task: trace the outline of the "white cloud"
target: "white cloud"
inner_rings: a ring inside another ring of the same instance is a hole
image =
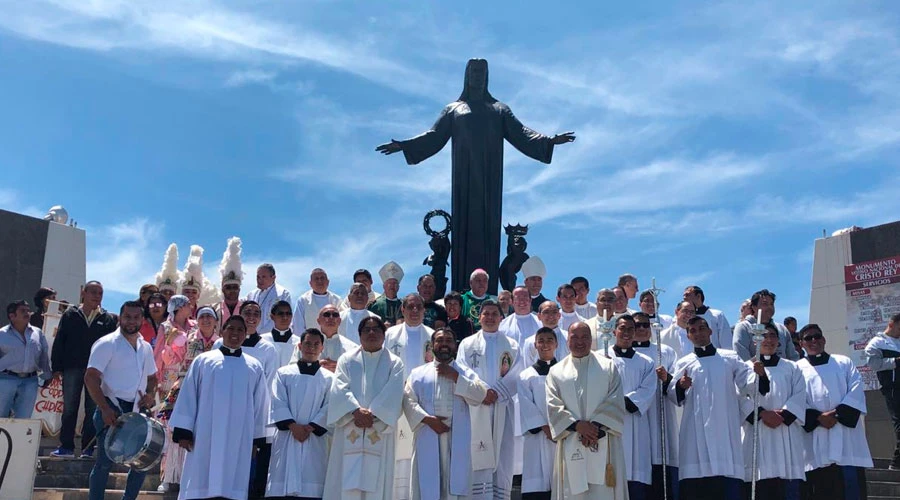
[[[246,70],[237,71],[229,75],[224,84],[227,87],[240,87],[248,85],[267,83],[273,81],[277,75],[277,72],[257,69],[250,69]]]
[[[128,221],[100,227],[85,227],[87,239],[87,278],[101,281],[107,291],[125,294],[130,297],[135,297],[141,285],[152,281],[153,277],[162,261],[163,252],[155,253],[153,249],[160,248],[164,227],[163,223],[153,222],[145,218],[137,218]],[[181,258],[186,258],[186,249]]]

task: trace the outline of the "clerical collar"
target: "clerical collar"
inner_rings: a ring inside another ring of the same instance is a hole
[[[328,296],[328,292],[326,289],[326,292],[322,294],[316,293],[318,292],[313,291],[313,295],[316,296],[320,297],[324,297]]]
[[[780,359],[776,353],[772,355],[762,355],[761,360],[764,366],[768,367],[772,367],[777,366],[779,359]]]
[[[830,358],[829,354],[823,351],[821,354],[808,356],[807,358],[809,362],[812,366],[817,366],[826,364]]]
[[[500,332],[499,331],[489,332],[482,330],[483,335],[487,336],[491,336],[491,337],[496,335]]]
[[[284,331],[281,331],[274,327],[271,332],[274,342],[285,343],[293,336],[292,332],[290,328]]]
[[[716,348],[711,344],[704,347],[694,347],[694,353],[699,357],[703,357],[712,356],[716,354]]]
[[[631,358],[633,357],[635,353],[634,348],[630,347],[626,349],[623,349],[617,346],[613,346],[613,350],[616,356],[616,357],[620,357]]]
[[[541,376],[546,376],[549,372],[550,368],[558,362],[555,357],[548,362],[541,360],[537,360],[533,367],[537,373]]]
[[[649,348],[651,344],[651,340],[647,340],[645,341],[634,341],[632,347],[635,348]]]
[[[241,348],[231,349],[223,345],[219,349],[221,353],[225,356],[235,357],[239,357],[243,354]]]
[[[261,339],[261,337],[258,333],[254,332],[253,334],[249,336],[243,341],[242,346],[250,347],[254,347],[258,344]]]
[[[308,362],[301,360],[298,363],[298,367],[301,375],[314,375],[319,371],[320,365],[318,361],[312,362]]]
[[[532,313],[530,312],[527,313],[522,315],[515,313],[515,314],[518,319],[522,319],[527,318],[532,316]]]
[[[696,315],[702,315],[706,313],[708,311],[709,307],[704,305],[703,306],[697,307],[696,310]]]
[[[475,294],[470,291],[472,298],[476,299],[477,300],[481,300],[488,296],[485,294],[480,296],[476,296]]]

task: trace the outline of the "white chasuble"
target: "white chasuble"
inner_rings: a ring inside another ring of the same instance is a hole
[[[622,383],[624,396],[631,404],[626,403],[626,411],[624,420],[623,443],[627,467],[626,476],[629,481],[637,481],[648,485],[652,483],[651,422],[649,411],[657,397],[658,379],[655,372],[655,365],[652,359],[631,349],[621,350],[614,347],[608,350],[612,360],[616,363]]]
[[[672,377],[666,396],[684,408],[679,435],[679,479],[685,479],[722,476],[744,480],[744,465],[741,441],[741,425],[740,394],[744,394],[749,382],[750,369],[733,351],[717,350],[709,345],[700,357],[693,352],[678,360],[672,370]],[[692,386],[683,393],[684,399],[679,401],[677,383],[685,373],[692,379]]]
[[[403,376],[404,370],[402,361],[385,349],[372,353],[359,348],[342,355],[338,362],[334,379],[329,396],[328,425],[334,426],[334,435],[327,469],[324,499],[377,499],[388,500],[393,498],[394,455],[396,423],[400,415],[403,395]],[[360,428],[354,424],[352,412],[360,408],[366,408],[374,414],[375,422],[371,428]]]
[[[410,499],[419,500],[491,498],[492,490],[484,491],[483,484],[490,485],[493,469],[473,469],[472,452],[475,448],[469,411],[469,407],[478,407],[486,395],[487,387],[474,373],[453,361],[449,364],[459,373],[457,382],[437,375],[437,363],[429,363],[414,369],[407,380],[404,401],[404,413],[415,433],[410,492]],[[444,417],[443,422],[451,428],[449,432],[438,435],[421,420],[428,416]],[[488,427],[492,424],[488,418],[474,424],[481,427]]]
[[[247,499],[253,440],[265,437],[265,427],[268,420],[268,397],[269,389],[263,368],[259,361],[247,355],[225,356],[219,348],[198,355],[192,362],[184,379],[170,421],[170,426],[193,432],[194,450],[186,453],[180,486],[179,499],[220,497],[238,500]]]
[[[535,366],[529,366],[519,376],[517,393],[520,407],[520,426],[523,430],[523,469],[521,489],[523,493],[551,491],[552,473],[556,450],[556,444],[540,429],[544,426],[549,424],[546,395],[546,374],[549,364],[540,363],[543,374],[538,372]],[[531,431],[539,428],[538,432]]]
[[[865,433],[863,417],[867,412],[864,389],[861,377],[852,360],[846,356],[824,353],[819,356],[828,356],[827,362],[813,367],[808,357],[797,362],[804,376],[806,388],[807,408],[820,412],[830,411],[841,405],[845,405],[860,412],[861,416],[855,427],[849,427],[839,423],[829,430],[819,425],[805,435],[806,470],[808,471],[834,464],[843,466],[872,467],[873,464]]]
[[[785,410],[795,417],[791,423],[786,422],[773,429],[759,421],[758,462],[757,480],[772,478],[805,480],[804,461],[804,431],[802,427],[804,422],[806,406],[806,387],[802,372],[794,362],[774,356],[763,356],[770,387],[768,394],[759,396],[759,406],[770,411]],[[751,481],[752,471],[753,425],[746,421],[746,417],[754,413],[753,402],[754,387],[757,383],[755,373],[751,372],[746,396],[742,403],[743,431],[743,445],[745,468],[745,481]],[[745,362],[752,369],[753,361]]]
[[[557,442],[554,465],[552,499],[609,499],[622,500],[627,498],[626,466],[621,436],[624,430],[624,399],[620,376],[614,362],[592,351],[582,358],[567,357],[551,368],[546,379],[548,417],[552,435]],[[582,420],[602,424],[606,434],[594,449],[581,444],[578,433],[573,430],[578,421]]]
[[[496,497],[509,498],[515,463],[513,439],[514,435],[512,401],[516,393],[518,375],[523,369],[518,344],[515,340],[499,332],[485,332],[481,330],[460,343],[457,355],[457,363],[475,372],[479,379],[498,393],[498,400],[492,405],[470,408],[470,415],[489,413],[493,425],[488,429],[473,428],[473,432],[484,432],[491,431],[489,435],[477,436],[485,449],[493,446],[495,471],[493,488]],[[473,463],[478,461],[473,457]]]
[[[317,435],[313,433],[302,443],[297,441],[289,430],[278,430],[273,441],[266,496],[278,496],[319,497],[323,496],[331,434]],[[302,425],[316,425],[323,429],[327,428],[328,397],[333,377],[332,372],[319,368],[313,375],[301,373],[298,363],[279,368],[272,386],[272,398],[269,425],[290,420]]]
[[[678,467],[678,429],[679,423],[676,417],[676,403],[665,396],[660,398],[660,390],[668,390],[668,386],[662,387],[657,381],[657,392],[647,412],[650,419],[650,431],[652,455],[651,461],[652,465],[662,465],[662,447],[659,405],[661,398],[665,407],[666,447],[666,465],[670,467]],[[658,359],[660,355],[657,344],[651,343],[645,346],[639,346],[636,341],[634,350],[651,358],[656,366],[663,366],[669,374],[677,360],[675,352],[672,348],[666,345],[661,346],[662,363],[660,364]]]
[[[422,324],[415,326],[410,326],[404,323],[390,327],[386,332],[384,347],[404,362],[404,382],[414,368],[433,361],[433,355],[431,341],[432,329]],[[409,498],[411,463],[413,451],[413,431],[405,416],[401,414],[397,424],[395,458],[397,462],[395,466],[395,500],[405,500]]]

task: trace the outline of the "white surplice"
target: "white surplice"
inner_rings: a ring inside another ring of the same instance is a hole
[[[329,291],[324,294],[317,294],[312,290],[308,290],[299,297],[293,315],[292,330],[303,333],[307,328],[318,327],[317,319],[319,311],[324,307],[329,304],[338,308],[342,300],[340,296]]]
[[[757,480],[772,478],[805,480],[804,461],[804,431],[802,427],[804,422],[806,406],[806,387],[802,372],[793,361],[777,358],[777,365],[764,367],[771,387],[767,394],[759,396],[759,406],[769,411],[786,410],[797,418],[789,425],[779,425],[775,430],[759,421],[758,462]],[[746,417],[755,412],[753,405],[753,397],[757,377],[755,372],[751,372],[747,395],[742,404],[743,430],[743,444],[745,468],[745,481],[752,481],[753,425],[746,421]],[[752,369],[753,361],[746,361],[747,365]],[[764,356],[767,362],[773,358]]]
[[[830,411],[843,404],[857,410],[862,414],[856,426],[851,428],[839,423],[830,429],[819,426],[805,436],[806,471],[837,464],[843,466],[872,467],[873,463],[866,438],[863,420],[867,410],[863,383],[861,377],[852,360],[846,356],[833,354],[821,354],[829,356],[827,362],[818,366],[813,366],[808,358],[801,359],[797,364],[804,376],[807,398],[806,407],[821,412]]]
[[[575,312],[587,320],[591,319],[597,315],[597,309],[596,304],[589,302],[584,303],[586,304],[580,304],[580,305],[576,303],[575,308]]]
[[[535,344],[536,334],[527,338],[520,346],[521,353],[523,357],[523,366],[530,367],[536,363],[539,357]],[[567,343],[567,339],[561,331],[557,327],[556,331],[557,335],[557,347],[554,355],[555,359],[560,360],[569,355]]]
[[[660,334],[661,342],[675,351],[677,360],[693,352],[693,345],[687,337],[686,329],[682,328],[676,323],[672,323],[669,327],[663,330]]]
[[[494,498],[510,498],[515,462],[514,458],[515,444],[513,440],[514,432],[513,412],[511,402],[516,394],[518,375],[523,370],[522,361],[517,342],[499,331],[489,333],[479,329],[477,333],[466,338],[460,343],[457,355],[457,363],[474,371],[479,379],[497,392],[498,400],[488,408],[492,418],[491,436],[496,457],[496,468],[493,478]]]
[[[676,406],[675,402],[663,396],[665,412],[666,440],[666,466],[671,467],[678,467],[678,421],[676,417]],[[662,465],[662,452],[660,414],[659,408],[660,398],[659,392],[662,388],[657,382],[657,393],[647,411],[650,418],[650,431],[652,454],[651,463],[655,465]],[[646,347],[635,347],[636,351],[650,357],[656,366],[662,366],[670,373],[677,359],[675,352],[672,348],[666,345],[661,345],[662,364],[660,365],[657,359],[659,355],[658,347],[654,342]],[[665,390],[669,390],[666,385]]]
[[[183,381],[170,421],[172,427],[193,432],[193,451],[187,451],[180,486],[179,499],[222,497],[238,500],[247,499],[253,440],[265,437],[265,427],[268,420],[268,399],[269,388],[262,364],[256,359],[245,354],[238,356],[225,356],[218,348],[199,355],[193,360]]]
[[[323,500],[389,500],[393,498],[393,485],[396,423],[402,410],[404,368],[401,360],[385,349],[372,353],[358,348],[341,356],[337,363],[335,375],[329,396],[328,425],[335,429],[328,464]],[[359,428],[354,424],[352,412],[360,408],[368,408],[376,418],[373,426],[369,428]]]
[[[747,388],[751,370],[733,351],[715,350],[710,344],[703,352],[712,354],[699,357],[694,351],[678,360],[672,370],[672,378],[666,396],[684,408],[679,435],[679,479],[685,479],[722,476],[744,480],[744,468],[740,423],[743,419],[741,415],[740,396]],[[692,385],[684,394],[684,401],[678,401],[676,385],[685,373],[692,379]]]
[[[274,328],[274,323],[270,315],[272,306],[279,301],[285,301],[290,305],[292,302],[291,292],[287,289],[276,283],[264,290],[256,289],[248,293],[245,299],[255,301],[259,305],[262,315],[260,324],[258,326],[259,331],[267,332]]]
[[[352,351],[358,348],[359,344],[354,342],[336,333],[330,337],[326,337],[322,354],[320,356],[320,360],[328,359],[336,362],[344,353]],[[299,354],[299,350],[292,356],[291,363],[296,362],[300,359]]]
[[[477,449],[477,443],[473,443],[469,407],[479,407],[487,392],[487,386],[471,371],[453,361],[449,364],[460,374],[456,382],[437,375],[437,362],[422,365],[412,370],[406,384],[404,402],[404,413],[415,434],[414,449],[412,457],[410,496],[413,500],[436,500],[489,499],[493,493],[489,490],[485,492],[478,486],[491,483],[492,469],[472,470],[472,451]],[[439,435],[421,421],[428,416],[446,417],[443,421],[452,430]],[[487,420],[475,424],[482,426],[490,426],[491,422]]]
[[[297,354],[299,345],[301,341],[300,336],[294,333],[284,342],[276,341],[273,333],[266,333],[261,335],[262,338],[272,344],[276,349],[279,368],[286,366],[299,358]]]
[[[536,314],[532,313],[521,315],[513,313],[502,320],[498,330],[507,336],[515,340],[517,344],[521,345],[526,338],[534,334],[537,330],[543,326]]]
[[[620,355],[614,347],[610,347],[608,354],[617,366],[622,383],[624,397],[630,400],[637,409],[634,413],[629,412],[626,407],[623,435],[622,437],[626,463],[626,476],[629,481],[637,481],[648,485],[652,483],[652,453],[650,409],[657,397],[658,379],[655,372],[655,365],[652,359],[632,349],[626,350]]]
[[[558,340],[562,343],[566,343],[568,328],[573,324],[577,322],[585,322],[589,319],[582,316],[575,311],[568,313],[560,310],[560,318],[558,328],[562,331],[563,337]]]
[[[620,376],[614,362],[593,351],[583,358],[566,357],[551,368],[546,379],[548,417],[552,435],[557,442],[556,456],[554,462],[552,498],[570,500],[627,500],[626,466],[621,436],[624,429],[624,398]],[[581,420],[598,423],[603,426],[606,434],[599,442],[595,450],[584,446],[580,441],[579,434],[569,428]],[[615,484],[608,485],[606,479],[607,471],[611,466]]]
[[[372,317],[378,317],[378,315],[366,309],[348,309],[340,312],[341,322],[338,328],[338,333],[349,339],[355,343],[359,343],[359,325],[365,318]]]
[[[313,433],[302,443],[297,441],[289,430],[277,430],[272,446],[266,496],[322,497],[324,489],[331,435],[326,434],[319,436]],[[313,375],[301,373],[298,363],[293,363],[278,369],[272,387],[272,398],[269,425],[290,420],[302,425],[316,424],[323,429],[327,428],[328,397],[333,377],[332,372],[319,368]]]
[[[707,308],[702,314],[698,314],[706,319],[709,326],[712,331],[711,338],[711,343],[718,349],[733,350],[733,329],[730,325],[726,317],[722,311],[717,309]]]
[[[433,329],[422,324],[415,326],[410,326],[404,323],[390,327],[386,332],[384,346],[403,361],[404,367],[404,383],[412,370],[424,364],[433,360],[431,340]],[[402,414],[397,424],[398,430],[395,435],[397,440],[395,452],[395,500],[407,500],[410,496],[410,485],[411,463],[413,451],[413,428]]]
[[[522,493],[551,491],[552,474],[556,450],[556,443],[548,438],[543,431],[535,433],[529,432],[549,424],[546,394],[546,374],[540,374],[535,366],[530,366],[520,373],[517,385],[517,392],[520,408],[520,427],[523,431],[523,468],[521,489]],[[547,370],[547,364],[542,364],[542,370]]]

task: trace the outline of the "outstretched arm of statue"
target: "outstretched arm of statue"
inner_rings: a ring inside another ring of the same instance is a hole
[[[386,155],[389,155],[398,152],[402,150],[402,143],[391,138],[391,142],[383,144],[376,147],[376,151]]]
[[[561,134],[557,134],[551,138],[551,142],[555,145],[558,145],[575,141],[576,137],[573,131],[569,131]]]

